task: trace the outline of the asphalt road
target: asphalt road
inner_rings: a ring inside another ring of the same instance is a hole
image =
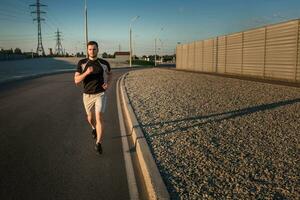
[[[81,88],[74,85],[73,78],[73,73],[69,73],[49,76],[26,81],[0,88],[0,199],[81,199],[129,199],[129,194],[121,142],[115,92],[116,80],[127,70],[115,70],[113,74],[113,86],[108,92],[108,106],[104,117],[105,127],[103,146],[103,155],[99,156],[94,150],[94,140],[91,135],[91,130],[86,121],[82,100]]]

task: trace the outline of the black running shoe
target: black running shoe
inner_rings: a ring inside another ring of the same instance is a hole
[[[93,129],[92,131],[92,135],[95,140],[97,136],[96,132],[96,129]]]
[[[95,150],[100,154],[102,154],[103,150],[102,152],[102,148],[101,143],[97,143],[95,146]]]

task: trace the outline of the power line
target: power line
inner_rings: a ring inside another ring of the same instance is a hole
[[[50,17],[47,18],[49,23],[52,23],[50,24],[54,26],[52,27],[63,27],[61,26],[60,26],[51,19],[53,18],[48,18]]]
[[[29,38],[23,39],[17,38],[19,39],[0,39],[0,41],[5,42],[19,41],[17,42],[21,41],[33,41],[37,38]]]
[[[28,37],[32,37],[35,35],[31,34],[21,34],[13,35],[9,34],[9,35],[4,34],[0,34],[1,37],[10,38],[18,37],[16,38],[25,37],[25,38]]]
[[[28,12],[28,11],[25,12],[17,10],[8,10],[1,7],[0,10],[1,13],[10,14],[18,15],[18,17],[23,17],[25,16],[31,18],[31,16]]]
[[[52,30],[50,31],[56,31],[56,30],[55,26],[49,23],[45,22],[45,25],[50,29]]]
[[[0,42],[19,42],[28,41],[32,41],[32,42],[36,41],[36,38],[27,38],[25,39],[0,39]],[[43,40],[49,41],[53,41],[53,38],[47,38]]]
[[[47,19],[52,27],[62,27],[66,29],[67,27],[68,29],[68,24],[63,24],[61,20],[58,19],[51,8],[47,7]],[[75,38],[77,38],[77,36],[76,36],[71,32],[69,32],[68,35],[68,37],[73,36]],[[56,29],[57,28],[52,29],[55,31]]]
[[[28,4],[21,0],[15,0],[17,1],[16,4],[18,2],[19,5],[23,4],[22,5],[22,6],[27,7]]]
[[[57,20],[57,18],[53,15],[52,14],[52,9],[48,8],[47,11],[48,14],[47,15],[48,19],[47,17],[48,21],[51,21],[54,26],[59,27],[63,27],[59,20]]]
[[[27,6],[21,6],[21,7],[15,4],[11,4],[14,2],[11,1],[7,1],[9,2],[5,2],[5,4],[2,3],[1,7],[2,9],[11,10],[15,11],[20,12],[28,13],[29,9]]]
[[[66,28],[68,25],[69,24],[62,25],[61,21],[56,18],[56,16],[51,8],[48,7],[44,9],[47,11],[47,15],[46,20],[48,22],[45,22],[46,26],[53,31],[56,31],[57,27],[62,27]],[[71,32],[69,32],[68,35],[69,39],[70,37],[77,38],[77,36],[76,36]]]
[[[8,21],[20,23],[24,24],[28,24],[30,22],[28,20],[22,19],[12,18],[10,17],[0,16],[0,20],[3,21],[7,22]]]
[[[12,18],[18,19],[25,20],[26,17],[28,22],[30,20],[31,22],[31,18],[28,16],[20,16],[22,17],[14,15],[10,13],[3,13],[0,9],[0,16],[2,16]]]

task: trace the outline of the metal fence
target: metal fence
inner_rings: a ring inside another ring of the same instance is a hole
[[[176,48],[176,68],[184,70],[195,71],[219,73],[228,74],[258,77],[268,79],[275,79],[296,82],[300,82],[300,54],[299,50],[300,44],[299,35],[300,27],[300,19],[290,21],[258,28],[205,40],[197,41],[187,44],[179,44]]]

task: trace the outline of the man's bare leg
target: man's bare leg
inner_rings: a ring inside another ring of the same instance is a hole
[[[103,132],[104,128],[103,119],[103,113],[99,112],[97,112],[95,113],[96,119],[96,127],[97,137],[96,144],[99,143],[103,142],[102,141]]]
[[[96,128],[96,124],[95,120],[93,116],[94,113],[89,113],[87,116],[87,120],[90,125],[91,125],[92,129],[95,129]]]

